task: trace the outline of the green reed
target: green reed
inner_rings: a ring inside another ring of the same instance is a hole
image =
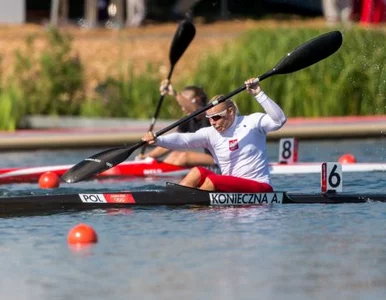
[[[23,104],[20,100],[21,98],[21,94],[19,90],[12,87],[6,90],[8,91],[0,90],[0,130],[6,130],[13,131],[16,129],[18,122],[22,116],[24,111]]]
[[[344,42],[340,50],[330,57],[308,68],[292,74],[273,76],[260,84],[269,96],[280,104],[289,116],[321,116],[381,114],[385,113],[386,86],[385,79],[386,51],[384,42],[385,34],[381,32],[357,29],[344,30]],[[246,78],[259,76],[274,67],[281,58],[296,47],[310,39],[328,31],[320,29],[258,29],[249,32],[242,36],[236,43],[225,46],[222,52],[211,55],[202,60],[193,81],[202,84],[207,90],[210,95],[229,92],[242,85]],[[260,109],[244,91],[235,97],[238,106],[243,113],[248,113]]]
[[[50,114],[63,115],[77,113],[79,110],[79,104],[85,98],[84,89],[84,80],[83,67],[79,58],[76,54],[72,54],[72,37],[55,29],[51,29],[47,31],[47,46],[41,51],[35,46],[36,36],[29,36],[26,40],[26,49],[15,51],[15,62],[13,72],[11,79],[12,83],[22,94],[26,114]]]
[[[156,74],[154,66],[150,64],[147,65],[147,69],[145,73],[138,76],[133,76],[133,68],[130,63],[126,71],[121,71],[117,77],[109,77],[96,88],[96,96],[83,103],[81,107],[81,114],[88,116],[117,117],[125,117],[142,119],[147,119],[153,116],[159,97],[159,85],[160,79],[153,74]],[[175,116],[177,110],[168,104],[169,99],[164,99],[165,104],[162,107],[160,117],[169,118]]]

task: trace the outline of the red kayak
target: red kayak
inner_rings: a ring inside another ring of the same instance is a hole
[[[190,169],[182,167],[158,161],[151,158],[147,158],[143,160],[124,162],[98,175],[97,177],[111,177],[134,176],[144,177],[145,176],[182,176]],[[26,167],[24,168],[12,168],[0,169],[0,184],[19,183],[29,183],[38,182],[40,176],[46,172],[53,172],[60,176],[74,165],[58,165],[56,166]]]
[[[124,162],[98,175],[97,178],[122,177],[134,176],[141,177],[146,177],[150,176],[159,177],[184,176],[190,169],[166,163],[151,158],[147,158],[143,160]],[[0,184],[21,183],[36,183],[41,175],[46,172],[54,172],[60,176],[66,172],[73,165],[59,165],[55,166],[47,166],[23,168],[14,168],[0,169]],[[310,174],[316,174],[321,172],[321,162],[297,162],[288,164],[274,163],[270,163],[270,173],[277,175]],[[342,164],[342,172],[370,172],[379,171],[386,172],[386,163],[351,163],[347,164]]]

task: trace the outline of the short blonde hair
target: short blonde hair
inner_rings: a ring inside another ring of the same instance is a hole
[[[221,98],[222,97],[224,96],[222,95],[216,95],[212,97],[209,102],[213,102]]]
[[[225,103],[227,107],[232,107],[236,110],[234,111],[238,111],[238,110],[236,106],[232,100],[231,98],[228,99],[223,102]],[[223,95],[219,94],[221,95],[216,95],[211,98],[209,102],[213,102],[225,96]]]

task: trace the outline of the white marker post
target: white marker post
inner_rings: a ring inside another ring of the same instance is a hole
[[[294,138],[281,138],[279,144],[279,155],[278,162],[281,164],[292,164],[298,162],[298,141]]]
[[[321,192],[324,193],[329,193],[342,192],[343,188],[343,184],[342,167],[340,163],[330,162],[324,162],[321,166]]]

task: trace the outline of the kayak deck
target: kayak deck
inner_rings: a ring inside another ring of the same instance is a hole
[[[0,197],[0,215],[30,214],[42,212],[53,212],[71,210],[121,208],[128,208],[138,206],[209,206],[213,207],[226,206],[273,205],[278,204],[332,204],[355,203],[362,203],[374,201],[381,202],[386,202],[386,194],[374,194],[322,193],[309,194],[280,192],[268,193],[233,193],[209,192],[191,188],[184,187],[177,184],[168,183],[165,189],[161,190],[126,192],[85,192],[66,194],[56,194],[30,195],[6,197]]]

